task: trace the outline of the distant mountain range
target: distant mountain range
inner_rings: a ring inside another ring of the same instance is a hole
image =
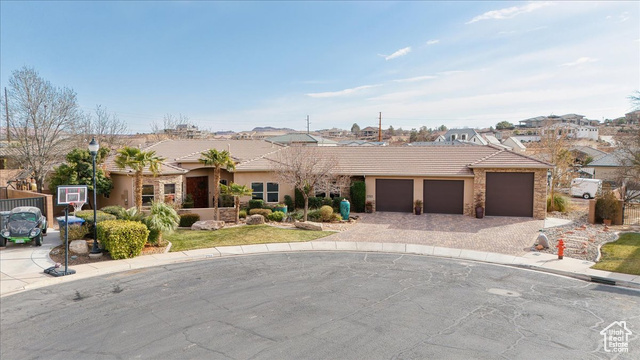
[[[280,131],[291,132],[295,132],[295,130],[294,129],[286,128],[276,128],[268,126],[266,127],[256,127],[251,131],[259,132],[263,132]]]

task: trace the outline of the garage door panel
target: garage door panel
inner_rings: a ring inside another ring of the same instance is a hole
[[[424,213],[463,214],[464,198],[464,180],[424,180],[423,187],[423,195]]]
[[[486,215],[493,216],[502,216],[533,217],[534,178],[534,173],[498,173],[486,172],[486,201],[485,205]]]
[[[413,212],[413,179],[376,179],[376,211],[405,212]]]

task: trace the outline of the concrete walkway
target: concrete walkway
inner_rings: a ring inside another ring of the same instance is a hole
[[[143,256],[130,259],[109,261],[73,266],[77,274],[56,278],[46,275],[21,277],[19,286],[5,286],[5,279],[3,278],[0,296],[4,296],[27,290],[90,277],[137,269],[170,264],[214,259],[223,257],[280,252],[315,251],[337,251],[378,252],[435,256],[460,260],[478,261],[537,270],[592,281],[597,281],[640,289],[640,276],[622,274],[590,269],[594,262],[566,258],[559,261],[555,255],[540,253],[529,253],[519,256],[472,250],[456,249],[426,245],[413,244],[365,242],[330,241],[314,241],[310,242],[279,243],[221,247]],[[11,266],[3,260],[1,264],[4,272]],[[12,275],[9,281],[16,276]]]

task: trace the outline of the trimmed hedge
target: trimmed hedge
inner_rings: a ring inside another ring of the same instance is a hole
[[[94,214],[93,210],[84,210],[78,211],[74,215],[85,220],[87,225],[90,227],[92,227]],[[96,219],[98,223],[109,220],[115,220],[117,216],[98,210],[96,213]]]
[[[308,202],[309,208],[312,209],[319,209],[323,204],[323,202],[324,198],[316,197],[309,197]]]
[[[245,209],[239,211],[239,218],[246,218],[247,216],[247,210],[243,210]]]
[[[140,222],[121,220],[108,220],[97,223],[98,238],[102,243],[105,250],[109,251],[111,258],[116,259],[132,258],[139,255],[148,239],[149,233],[147,226]]]
[[[112,206],[108,206],[104,207],[101,209],[99,210],[107,214],[110,214],[116,217],[117,218],[120,216],[121,212],[125,210],[124,207],[116,205]]]
[[[256,209],[260,209],[264,208],[264,201],[261,199],[250,199],[248,203],[248,208],[249,210]]]
[[[280,211],[276,211],[269,214],[268,213],[267,217],[269,221],[281,222],[284,220],[285,216],[286,215],[282,212]]]
[[[180,216],[179,226],[182,227],[190,227],[196,222],[200,220],[200,216],[199,214],[191,213],[185,213],[181,215]]]
[[[89,234],[89,228],[86,223],[81,225],[76,224],[68,226],[69,230],[68,240],[70,241],[83,239],[85,235]],[[60,228],[60,234],[59,232],[60,239],[64,246],[65,242],[65,228],[64,226]]]
[[[255,208],[250,210],[249,211],[249,215],[253,215],[258,214],[264,216],[266,219],[272,212],[272,210],[270,209],[261,209]]]
[[[366,195],[366,187],[364,181],[354,181],[351,185],[350,189],[351,205],[351,210],[354,212],[360,212],[360,213],[365,211]]]

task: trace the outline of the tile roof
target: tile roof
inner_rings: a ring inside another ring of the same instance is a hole
[[[622,154],[615,152],[606,155],[595,160],[586,165],[588,167],[615,167],[622,166]]]
[[[571,147],[570,151],[576,151],[584,153],[593,158],[593,160],[597,160],[603,157],[608,155],[608,153],[591,147],[589,146],[576,146],[572,148]]]
[[[487,167],[502,168],[550,168],[554,166],[520,154],[490,146],[452,146],[402,147],[324,147],[314,148],[318,155],[336,159],[339,173],[352,175],[379,176],[473,176],[472,167],[483,168]],[[278,157],[277,152],[259,159],[241,164],[235,168],[237,172],[261,171],[269,171],[271,162]],[[290,147],[279,151],[297,151],[296,147]]]
[[[304,133],[292,133],[279,136],[271,137],[265,140],[275,143],[285,144],[296,143],[305,143],[328,144],[338,144],[335,141],[326,139],[320,136],[312,135]]]

